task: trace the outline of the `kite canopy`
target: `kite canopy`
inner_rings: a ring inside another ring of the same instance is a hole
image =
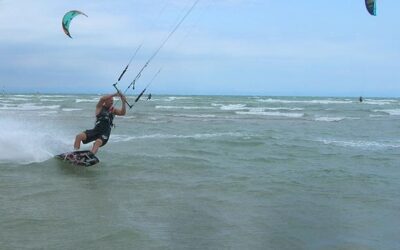
[[[372,15],[376,16],[376,0],[365,0],[366,7],[369,13]]]
[[[70,37],[71,38],[72,38],[69,31],[69,27],[71,22],[74,17],[81,14],[87,17],[89,17],[86,14],[80,11],[76,10],[72,10],[68,12],[67,12],[64,16],[62,20],[62,25],[64,33]]]

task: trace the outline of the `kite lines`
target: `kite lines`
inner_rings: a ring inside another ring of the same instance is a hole
[[[123,93],[125,94],[130,88],[134,89],[136,83],[139,79],[144,71],[165,45],[168,41],[179,28],[181,25],[190,14],[196,6],[200,0],[195,0],[191,6],[176,24],[165,39],[164,39],[160,45],[141,68],[133,80],[125,90]],[[142,44],[140,44],[131,58],[129,62],[120,75],[117,81],[113,85],[117,92],[122,93],[118,86],[119,83],[125,73],[129,67],[130,64],[142,46]],[[147,89],[158,75],[162,69],[159,69],[152,79],[140,93],[135,100],[134,103],[138,102]],[[131,110],[134,104],[130,104],[127,100],[126,103]]]

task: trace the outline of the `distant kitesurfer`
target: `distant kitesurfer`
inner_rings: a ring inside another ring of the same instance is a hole
[[[124,116],[126,113],[126,97],[119,92],[111,95],[102,96],[96,106],[96,121],[94,129],[87,130],[77,135],[76,136],[74,146],[75,150],[79,150],[81,142],[85,144],[95,141],[91,150],[92,154],[96,154],[100,146],[104,146],[107,142],[109,138],[113,124],[113,120],[115,115],[120,116]],[[122,106],[121,109],[118,109],[113,106],[113,97],[119,96],[122,102]]]
[[[147,98],[147,100],[150,100],[152,98],[152,94],[150,93]]]
[[[359,98],[359,102],[363,102],[363,99],[361,95]]]

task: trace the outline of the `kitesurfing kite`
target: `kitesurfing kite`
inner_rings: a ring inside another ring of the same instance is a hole
[[[376,16],[376,0],[365,0],[365,4],[368,11],[371,15]]]
[[[74,17],[81,14],[87,17],[89,17],[86,14],[80,11],[76,10],[72,10],[68,12],[67,12],[64,16],[62,20],[62,27],[65,34],[71,38],[72,38],[69,31],[69,27],[71,22]]]

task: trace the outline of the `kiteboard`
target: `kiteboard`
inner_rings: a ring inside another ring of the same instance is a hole
[[[69,163],[73,165],[82,166],[88,167],[96,164],[99,163],[99,159],[90,151],[88,150],[85,150],[81,151],[77,151],[69,152],[57,155],[55,157]]]

